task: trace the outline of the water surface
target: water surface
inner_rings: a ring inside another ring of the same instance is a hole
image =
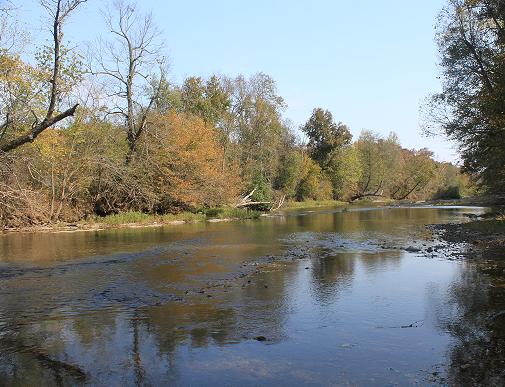
[[[465,321],[467,308],[487,289],[474,264],[440,255],[428,257],[398,248],[413,245],[424,248],[438,243],[425,229],[426,224],[466,220],[465,213],[481,213],[484,209],[455,207],[451,208],[409,208],[295,211],[253,221],[67,233],[12,234],[0,236],[0,385],[186,385],[445,385],[462,367],[456,355],[461,348],[463,329],[452,329]],[[470,321],[472,332],[483,328]]]

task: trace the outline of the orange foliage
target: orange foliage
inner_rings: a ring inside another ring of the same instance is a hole
[[[162,211],[169,210],[174,207],[195,208],[202,206],[218,206],[232,202],[238,194],[238,190],[241,186],[238,174],[227,168],[223,168],[223,151],[218,142],[218,134],[214,128],[204,123],[202,119],[193,116],[172,112],[160,114],[151,117],[147,138],[145,142],[145,153],[149,158],[149,162],[154,164],[156,184],[158,186]]]

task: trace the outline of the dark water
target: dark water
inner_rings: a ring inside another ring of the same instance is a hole
[[[477,208],[398,208],[343,211],[328,209],[295,212],[254,221],[54,234],[13,234],[0,237],[0,385],[265,385],[451,385],[465,370],[465,344],[490,334],[471,310],[479,303],[489,308],[489,280],[473,263],[402,251],[398,246],[435,244],[424,224],[466,220],[464,213],[485,211]],[[499,382],[499,377],[491,376],[490,383]],[[495,359],[498,368],[504,359]]]

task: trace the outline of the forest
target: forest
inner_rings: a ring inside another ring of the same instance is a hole
[[[17,227],[77,221],[134,211],[146,214],[175,214],[183,211],[198,212],[204,209],[245,205],[260,210],[269,210],[288,201],[327,200],[353,201],[365,198],[416,200],[459,198],[469,190],[498,191],[504,187],[493,182],[496,171],[503,175],[503,61],[493,60],[503,56],[503,9],[499,15],[487,15],[485,0],[469,6],[469,13],[449,12],[440,21],[439,45],[447,71],[443,93],[433,96],[430,106],[433,116],[439,117],[441,109],[452,110],[447,122],[437,121],[438,126],[462,145],[463,171],[457,165],[436,161],[429,149],[404,149],[393,132],[386,137],[367,129],[354,139],[349,127],[335,119],[330,111],[316,106],[304,125],[296,128],[285,115],[286,103],[279,94],[275,80],[261,71],[251,76],[237,75],[190,76],[180,84],[170,83],[168,61],[164,54],[165,38],[158,28],[152,14],[144,12],[133,2],[115,1],[104,14],[103,23],[109,33],[91,42],[72,42],[65,39],[65,27],[74,14],[90,4],[85,0],[40,0],[40,5],[47,15],[48,45],[37,47],[18,21],[19,9],[11,2],[0,2],[0,228]],[[466,70],[454,78],[453,65]],[[496,18],[496,24],[473,23]],[[468,27],[468,40],[460,39]],[[475,32],[476,27],[490,30]]]

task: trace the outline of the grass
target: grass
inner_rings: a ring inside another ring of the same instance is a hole
[[[213,208],[211,209],[206,209],[205,214],[208,219],[257,219],[262,213],[259,211],[250,210],[245,208]]]
[[[283,209],[299,209],[308,208],[325,207],[347,206],[350,203],[340,201],[332,200],[317,201],[313,200],[308,200],[300,202],[291,201],[287,202]]]
[[[107,216],[102,218],[94,218],[92,222],[113,226],[118,226],[128,224],[144,224],[181,222],[190,223],[203,222],[214,219],[256,219],[260,217],[261,212],[243,208],[221,207],[223,208],[205,208],[201,209],[196,212],[183,212],[176,214],[153,215],[135,211],[126,212]],[[349,203],[335,200],[327,200],[321,201],[307,200],[309,201],[297,202],[292,201],[285,204],[284,209],[298,209],[322,207],[340,207],[349,206]],[[374,205],[378,205],[375,201],[361,200],[353,204],[359,206]]]
[[[163,223],[180,222],[191,223],[202,222],[213,219],[257,219],[262,212],[250,210],[243,208],[212,208],[210,209],[204,209],[196,213],[190,212],[183,212],[176,214],[153,215],[135,211],[126,212],[107,216],[102,218],[94,218],[95,222],[113,226],[117,226],[125,224],[142,224]]]
[[[99,222],[110,225],[116,225],[136,223],[141,224],[150,223],[155,221],[154,216],[146,214],[139,212],[135,212],[127,212],[111,215],[101,218],[94,219]]]
[[[158,215],[158,219],[159,217],[161,222],[165,223],[174,222],[179,222],[181,221],[189,223],[194,222],[201,222],[207,220],[206,216],[202,213],[182,212],[183,213],[175,214],[167,214],[159,216]]]
[[[334,200],[330,200],[318,201],[310,200],[299,202],[291,201],[289,202],[282,208],[287,209],[301,209],[321,207],[344,207],[348,206],[365,207],[372,207],[383,206],[395,202],[393,199],[389,199],[375,200],[365,198],[355,201],[351,203],[342,201]]]

